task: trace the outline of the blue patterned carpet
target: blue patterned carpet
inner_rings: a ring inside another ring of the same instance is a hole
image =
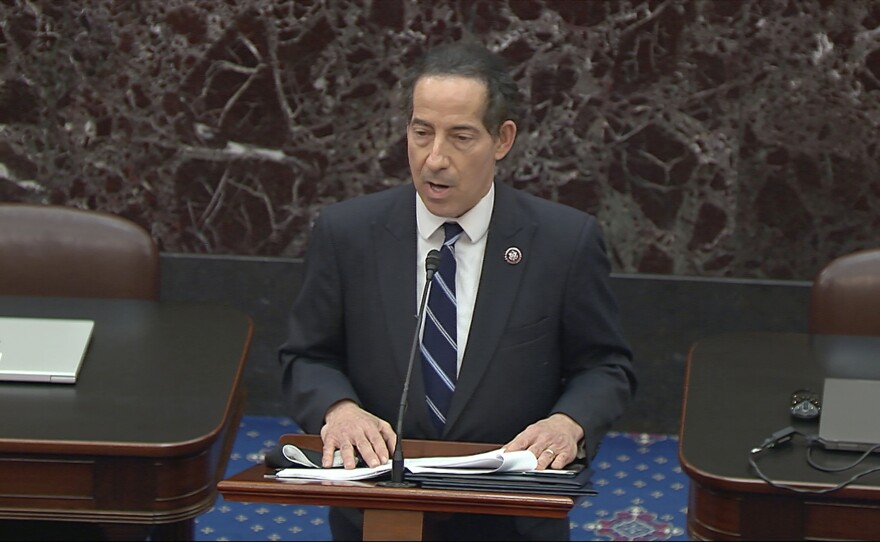
[[[594,464],[594,485],[600,491],[598,496],[585,499],[570,515],[572,540],[688,540],[686,533],[687,480],[677,462],[677,436],[610,433],[602,444]],[[318,506],[274,505],[226,501],[220,496],[214,507],[196,520],[196,541],[282,541],[331,540],[327,523],[327,508]],[[300,432],[294,421],[284,417],[244,416],[239,430],[226,474],[235,474],[261,461],[263,453],[274,446],[279,435]]]

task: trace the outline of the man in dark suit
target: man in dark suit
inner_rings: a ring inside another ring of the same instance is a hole
[[[402,433],[405,437],[506,444],[508,450],[530,449],[538,459],[538,468],[560,468],[579,457],[592,457],[609,426],[623,412],[636,388],[629,348],[620,327],[617,305],[608,283],[610,267],[599,224],[586,213],[521,192],[495,181],[495,164],[506,156],[516,139],[516,108],[520,93],[500,58],[478,45],[455,44],[434,49],[416,66],[403,86],[408,113],[407,141],[412,183],[325,207],[315,224],[307,253],[304,283],[292,309],[288,338],[280,353],[295,420],[308,432],[322,434],[325,466],[336,449],[341,451],[346,467],[354,467],[357,454],[371,467],[388,460],[396,442],[394,428],[416,323],[414,318],[425,281],[425,257],[431,249],[449,250],[457,266],[453,282],[454,332],[445,334],[454,351],[453,369],[446,379],[452,397],[447,408],[425,394],[431,366],[415,363]],[[460,515],[437,524],[440,536],[452,539],[568,539],[569,531],[566,520]],[[357,511],[333,509],[330,525],[336,540],[360,536]],[[453,222],[464,230],[444,247],[444,224]],[[440,267],[429,295],[439,292]],[[423,345],[421,359],[433,357]]]

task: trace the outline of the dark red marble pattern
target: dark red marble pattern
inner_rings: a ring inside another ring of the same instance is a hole
[[[504,181],[596,214],[605,228],[616,271],[810,280],[823,263],[840,254],[876,245],[880,223],[880,5],[875,1],[613,1],[465,0],[456,2],[237,0],[98,1],[12,0],[0,3],[0,200],[71,204],[123,214],[146,226],[168,252],[286,256],[302,256],[311,218],[326,203],[408,181],[403,119],[395,90],[404,68],[430,45],[474,35],[509,59],[527,97],[528,111],[514,151],[498,172]]]

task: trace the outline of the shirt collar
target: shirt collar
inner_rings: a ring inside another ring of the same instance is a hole
[[[493,181],[487,194],[481,198],[475,206],[458,218],[440,217],[431,213],[424,204],[420,196],[416,192],[416,214],[418,234],[423,240],[427,240],[446,222],[457,222],[472,243],[481,239],[487,233],[494,205],[494,198],[495,190]]]

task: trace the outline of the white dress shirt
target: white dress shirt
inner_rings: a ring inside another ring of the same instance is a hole
[[[489,224],[493,212],[495,188],[493,183],[488,192],[473,208],[460,217],[456,218],[439,217],[428,211],[418,194],[416,194],[416,214],[418,234],[416,270],[417,282],[417,304],[421,301],[422,292],[425,286],[425,259],[430,250],[440,248],[444,240],[444,231],[442,227],[445,222],[457,222],[463,229],[464,233],[455,244],[456,270],[457,335],[458,349],[458,371],[460,371],[463,355],[465,351],[481,274]]]

